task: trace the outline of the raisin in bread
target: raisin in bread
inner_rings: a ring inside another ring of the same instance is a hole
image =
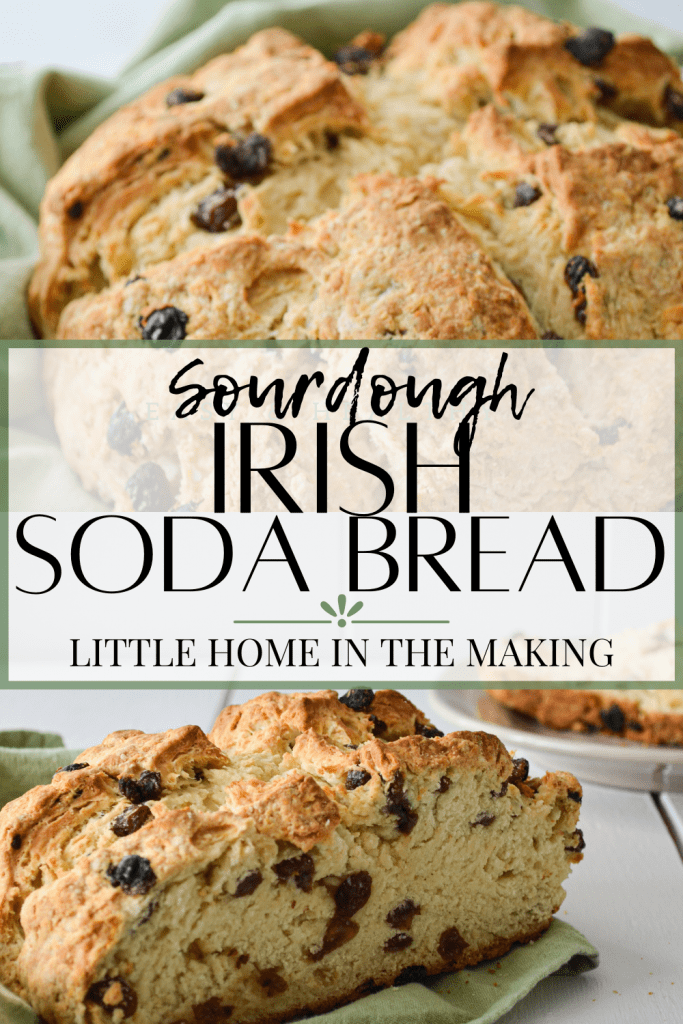
[[[431,5],[383,51],[381,38],[366,32],[331,61],[281,28],[262,31],[234,53],[218,57],[196,72],[161,83],[100,126],[48,184],[41,211],[41,258],[28,292],[31,315],[39,335],[69,339],[319,339],[390,338],[458,339],[585,338],[675,339],[682,337],[683,211],[683,86],[677,66],[647,39],[550,21],[519,7],[475,2]]]
[[[560,886],[585,845],[577,823],[582,790],[573,776],[560,772],[529,780],[527,763],[513,759],[494,736],[483,733],[440,734],[414,706],[396,692],[362,690],[339,698],[335,691],[306,694],[266,694],[222,712],[208,740],[196,726],[150,736],[136,731],[115,733],[0,813],[0,979],[30,1002],[48,1024],[149,1024],[281,1021],[348,1002],[376,988],[474,964],[540,935],[565,896]]]

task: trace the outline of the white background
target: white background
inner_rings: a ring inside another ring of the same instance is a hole
[[[26,62],[76,69],[103,77],[115,76],[137,47],[150,33],[162,13],[169,5],[169,0],[35,0],[24,3],[3,4],[0,34],[0,62]],[[621,0],[620,7],[667,27],[683,31],[683,10],[679,0]]]

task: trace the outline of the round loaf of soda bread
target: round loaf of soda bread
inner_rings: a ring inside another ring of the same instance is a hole
[[[162,82],[101,125],[50,181],[41,207],[41,258],[30,285],[29,308],[38,335],[46,338],[166,341],[264,339],[680,339],[683,335],[683,84],[676,64],[645,38],[553,22],[516,6],[471,2],[432,5],[390,43],[368,30],[329,60],[284,29],[269,29],[189,75]]]

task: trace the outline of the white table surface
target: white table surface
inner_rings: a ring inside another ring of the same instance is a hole
[[[683,1021],[683,859],[671,834],[676,835],[683,852],[683,795],[664,795],[656,800],[651,795],[586,784],[580,822],[587,843],[584,861],[575,867],[565,886],[568,895],[558,915],[582,932],[600,950],[601,962],[598,970],[576,977],[552,978],[540,983],[500,1024],[679,1024]],[[108,730],[133,727],[153,731],[192,722],[208,730],[227,695],[217,690],[46,690],[38,691],[0,690],[0,730],[27,726],[61,733],[68,747],[84,747],[100,740]],[[232,691],[228,702],[238,703],[255,695],[257,690]],[[403,690],[419,706],[427,706],[426,691]],[[432,715],[435,725],[447,729],[447,723]]]

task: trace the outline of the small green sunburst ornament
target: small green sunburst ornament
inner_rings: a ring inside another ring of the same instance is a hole
[[[357,601],[347,612],[344,618],[347,600],[346,595],[342,594],[338,596],[338,612],[326,601],[321,601],[321,608],[326,612],[338,620],[338,626],[343,629],[349,620],[363,608],[363,601]]]

